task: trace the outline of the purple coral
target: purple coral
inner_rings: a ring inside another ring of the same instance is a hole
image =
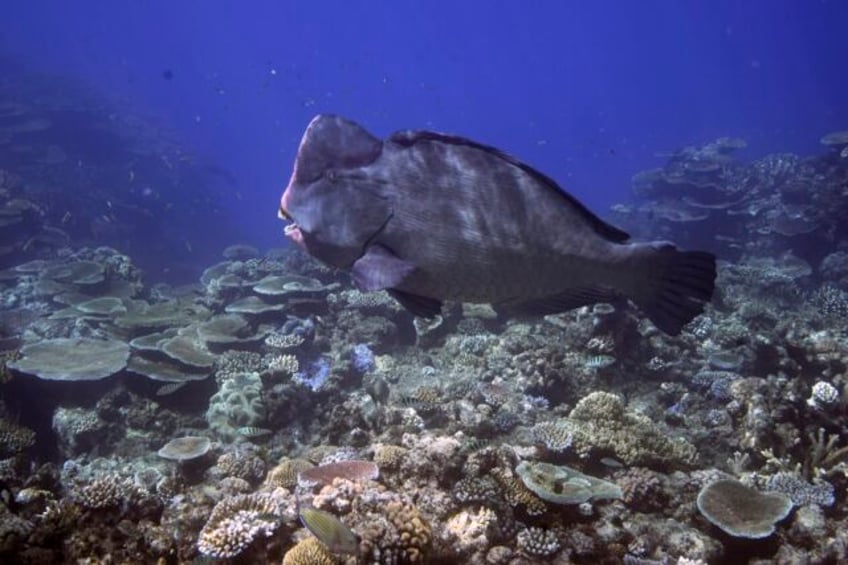
[[[372,370],[375,366],[374,354],[367,344],[362,343],[355,346],[351,352],[351,361],[353,369],[359,374],[363,375]]]
[[[309,364],[307,368],[298,372],[296,378],[300,383],[308,387],[313,391],[319,390],[324,384],[328,378],[330,373],[330,361],[325,357],[319,357],[318,359]]]

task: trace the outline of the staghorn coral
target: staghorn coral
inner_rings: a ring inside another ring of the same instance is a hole
[[[293,519],[290,497],[286,491],[279,489],[270,492],[266,492],[232,496],[224,499],[217,503],[200,533],[196,547],[202,554],[219,559],[232,558],[243,552],[259,537],[269,537],[279,528],[281,519]]]
[[[808,438],[810,442],[810,449],[803,465],[803,472],[806,477],[810,478],[820,475],[830,475],[840,471],[848,477],[848,445],[837,447],[840,437],[838,433],[829,435],[820,427],[817,432],[808,434]]]
[[[434,435],[429,433],[405,433],[402,437],[402,445],[409,450],[404,462],[404,470],[421,477],[440,475],[462,448],[461,435],[453,436]]]

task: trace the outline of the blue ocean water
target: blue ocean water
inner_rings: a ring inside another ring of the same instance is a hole
[[[177,2],[33,0],[6,5],[0,52],[9,63],[86,86],[127,113],[140,113],[173,132],[178,142],[227,175],[220,202],[240,239],[265,248],[284,242],[274,215],[303,128],[317,112],[334,112],[353,118],[380,136],[401,128],[423,128],[461,134],[506,150],[547,173],[599,213],[630,197],[630,177],[637,171],[662,164],[653,154],[730,135],[748,140],[748,157],[783,151],[805,154],[818,150],[819,137],[848,123],[848,88],[843,43],[848,7],[844,2],[699,2],[416,2],[382,3],[189,0]],[[193,251],[222,244],[212,236],[207,222],[182,227]],[[169,188],[168,200],[190,199],[176,187]]]
[[[20,0],[4,4],[0,26],[0,563],[302,563],[306,562],[431,563],[845,563],[848,543],[848,78],[845,67],[848,2],[833,1],[430,1]],[[352,124],[320,113],[341,114],[382,138],[397,130],[420,129],[464,135],[478,144],[436,135],[404,135],[383,146]],[[612,225],[606,225],[551,189],[546,174]],[[501,149],[532,166],[521,166],[480,145]]]

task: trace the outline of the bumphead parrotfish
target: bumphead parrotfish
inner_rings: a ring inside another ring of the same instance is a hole
[[[715,256],[703,251],[680,251],[670,242],[628,243],[629,235],[600,219],[543,173],[496,149],[461,137],[425,131],[403,130],[382,141],[354,122],[334,115],[317,115],[308,125],[298,150],[291,179],[282,196],[278,216],[292,222],[284,229],[288,237],[322,262],[350,272],[357,287],[363,291],[386,290],[415,315],[429,317],[439,313],[443,301],[490,303],[500,310],[516,314],[546,315],[596,303],[630,299],[664,332],[675,335],[702,310],[713,294],[716,274]]]

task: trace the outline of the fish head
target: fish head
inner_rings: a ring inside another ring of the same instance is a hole
[[[375,166],[382,152],[383,143],[354,122],[332,115],[317,115],[309,124],[301,140],[290,181],[282,194],[278,217],[293,222],[286,226],[285,233],[292,241],[312,255],[330,265],[346,269],[363,254],[367,244],[386,224],[391,216],[391,204],[385,193],[385,183],[381,181],[379,167]]]

